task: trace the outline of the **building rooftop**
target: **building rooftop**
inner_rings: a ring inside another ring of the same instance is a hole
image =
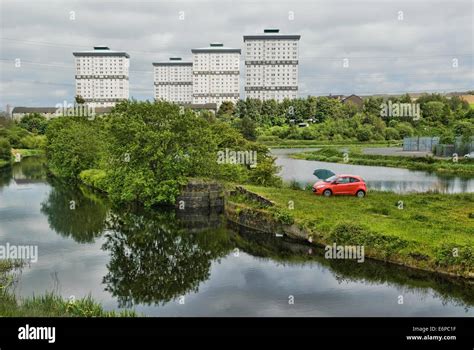
[[[182,58],[180,57],[170,57],[168,61],[152,62],[153,66],[192,66],[192,62],[188,61],[182,61]]]
[[[54,107],[15,107],[12,109],[12,113],[54,113],[56,112],[58,108]]]
[[[241,53],[241,49],[237,48],[233,48],[224,46],[222,43],[209,43],[211,44],[207,47],[197,48],[191,50],[193,54],[194,53]]]
[[[270,28],[272,29],[264,29],[264,33],[262,34],[250,35],[244,35],[243,39],[245,40],[243,41],[250,40],[258,40],[277,39],[283,40],[286,39],[295,40],[299,40],[301,36],[300,35],[280,34],[279,35],[280,30],[275,28]]]
[[[87,56],[123,56],[127,58],[130,58],[129,54],[123,51],[119,51],[111,50],[106,46],[94,46],[94,50],[87,50],[83,51],[73,52],[74,57]]]
[[[14,107],[12,110],[12,114],[21,113],[27,114],[30,113],[39,113],[52,114],[56,113],[57,110],[58,112],[58,107]],[[95,107],[95,109],[94,110],[96,114],[104,114],[109,113],[112,109],[112,107]]]

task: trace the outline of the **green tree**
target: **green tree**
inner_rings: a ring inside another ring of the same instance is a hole
[[[42,115],[38,113],[31,113],[33,114],[28,114],[23,117],[19,123],[19,126],[29,131],[30,132],[37,134],[44,134],[46,130],[48,124],[48,120]]]
[[[395,127],[399,134],[401,138],[409,137],[414,135],[414,130],[412,126],[407,122],[399,122]]]
[[[137,202],[149,207],[157,204],[174,203],[176,197],[180,191],[180,187],[186,183],[188,176],[211,176],[216,165],[216,137],[212,132],[207,121],[196,116],[192,110],[186,108],[182,114],[178,105],[160,101],[152,103],[146,102],[126,101],[116,106],[110,116],[107,124],[108,130],[108,141],[106,146],[107,172],[109,194],[115,202]]]
[[[364,125],[360,127],[359,127],[356,133],[356,134],[358,141],[364,142],[367,141],[371,140],[373,136],[371,129],[372,128],[368,125]]]
[[[217,113],[217,116],[220,117],[226,115],[230,116],[234,114],[235,110],[235,107],[232,101],[223,101],[221,104]]]
[[[388,140],[398,140],[400,139],[400,135],[397,129],[396,129],[392,127],[387,127],[385,130],[385,139]]]
[[[363,107],[363,111],[369,114],[373,114],[374,115],[379,116],[381,111],[381,106],[384,102],[383,98],[379,97],[375,97],[371,96],[371,97],[364,99]]]
[[[314,115],[316,121],[321,122],[328,118],[337,118],[340,114],[341,104],[338,100],[326,97],[318,97],[316,105],[316,111]]]
[[[279,109],[278,102],[273,99],[269,99],[271,100],[267,100],[263,101],[261,113],[263,122],[268,125],[282,125],[284,122],[285,120],[286,119],[279,114]]]
[[[85,99],[81,96],[80,95],[76,95],[75,98],[75,102],[78,104],[83,104],[85,103]]]
[[[12,156],[11,151],[11,147],[10,143],[7,138],[1,137],[0,138],[0,159],[3,160],[10,161]]]
[[[442,102],[438,101],[430,101],[422,105],[422,114],[424,119],[431,122],[440,122],[446,125],[449,123],[449,119],[450,111],[448,106]]]
[[[47,138],[46,153],[50,170],[57,176],[72,179],[77,179],[81,171],[98,167],[103,147],[103,137],[100,132],[98,126],[98,121],[90,121],[84,118],[78,117],[62,117],[51,120],[46,133]]]
[[[257,137],[256,128],[256,123],[250,118],[246,116],[245,117],[237,121],[237,127],[238,129],[245,138],[246,139],[251,141],[255,141]]]

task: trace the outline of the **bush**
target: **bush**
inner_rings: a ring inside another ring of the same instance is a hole
[[[28,114],[24,116],[21,120],[19,124],[19,126],[35,134],[44,134],[46,130],[48,123],[47,118],[37,113],[31,113],[33,114]]]
[[[259,142],[267,142],[271,141],[276,142],[280,140],[281,139],[277,136],[273,135],[261,135],[263,136],[259,136],[258,139]]]
[[[451,244],[444,244],[436,250],[436,263],[440,266],[447,267],[455,265],[462,266],[466,270],[471,272],[474,268],[474,251],[473,247]]]
[[[0,160],[10,161],[12,156],[11,151],[11,146],[9,141],[5,138],[0,138]]]
[[[372,250],[381,257],[387,258],[396,253],[407,246],[410,243],[398,237],[383,235],[371,232],[370,230],[362,226],[349,223],[339,223],[332,231],[328,237],[338,244],[345,245],[360,245]]]
[[[273,214],[273,217],[279,222],[285,225],[291,225],[294,223],[294,219],[293,215],[289,212],[285,210],[279,209],[273,209],[273,208],[269,210],[271,210]]]
[[[300,184],[297,180],[293,179],[288,183],[288,187],[291,189],[296,190],[301,190],[301,186]]]
[[[81,171],[98,167],[100,159],[100,155],[103,150],[103,140],[97,126],[98,120],[90,121],[81,117],[62,117],[51,120],[46,133],[47,137],[46,154],[50,170],[57,176],[72,179],[77,179]]]
[[[79,178],[87,185],[100,190],[105,191],[106,191],[106,173],[104,170],[96,169],[90,169],[82,171],[79,175]]]
[[[22,138],[20,141],[22,147],[28,149],[43,149],[45,148],[47,143],[46,136],[42,135],[29,135],[27,136]]]
[[[388,140],[398,140],[400,139],[400,135],[397,129],[396,129],[392,127],[387,127],[385,130],[385,139]]]
[[[371,140],[372,136],[373,136],[371,131],[367,126],[363,126],[363,127],[358,128],[356,134],[357,139],[362,142]]]

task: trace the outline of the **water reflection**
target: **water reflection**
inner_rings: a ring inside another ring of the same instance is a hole
[[[361,264],[350,261],[324,259],[321,248],[313,247],[281,237],[267,235],[227,223],[220,212],[196,212],[168,210],[147,211],[139,208],[113,208],[105,198],[89,189],[46,178],[44,168],[31,162],[16,164],[9,170],[0,171],[4,186],[0,194],[0,242],[39,244],[40,260],[23,271],[21,287],[22,295],[42,294],[50,288],[51,275],[58,276],[62,294],[66,298],[73,294],[78,297],[90,294],[110,310],[130,305],[147,315],[190,316],[202,315],[239,316],[397,316],[472,315],[474,302],[474,286],[464,281],[369,260]],[[18,179],[43,181],[29,183],[29,191],[18,191],[18,184],[7,179],[15,175]],[[395,300],[402,293],[407,296],[407,307],[400,307]],[[297,296],[297,303],[289,308],[287,298],[289,294]],[[186,308],[173,301],[181,296],[186,296]],[[74,211],[69,208],[71,200],[76,203]]]
[[[437,191],[441,193],[451,193],[474,192],[474,179],[462,177],[446,175],[440,175],[433,173],[422,171],[415,171],[399,168],[392,168],[376,166],[367,166],[303,160],[290,158],[290,154],[307,151],[309,149],[273,149],[272,152],[277,158],[276,164],[283,167],[280,175],[283,179],[288,181],[295,180],[299,182],[303,185],[312,184],[317,180],[313,173],[316,168],[326,168],[331,170],[336,173],[347,173],[361,175],[367,183],[370,189],[385,191],[391,191],[399,193]]]
[[[203,230],[199,233],[192,233],[185,229],[177,219],[174,211],[132,213],[126,211],[118,213],[113,213],[108,223],[108,228],[111,232],[106,234],[106,242],[102,248],[111,252],[111,260],[107,266],[108,272],[103,281],[106,285],[106,290],[118,298],[119,306],[130,306],[136,304],[163,304],[184,294],[198,291],[199,284],[209,278],[212,261],[227,254],[231,248],[228,233],[222,226],[218,229]]]
[[[49,179],[51,190],[47,198],[41,205],[41,212],[48,218],[48,222],[52,230],[65,237],[70,237],[79,243],[92,243],[94,239],[102,235],[106,225],[106,220],[109,207],[108,203],[99,195],[89,190],[83,186],[79,187],[53,179]]]
[[[466,311],[474,304],[474,285],[468,281],[461,279],[449,277],[419,270],[412,269],[401,266],[368,259],[362,264],[349,260],[329,260],[324,258],[324,249],[312,246],[286,238],[277,238],[273,235],[263,234],[257,234],[252,230],[232,224],[233,233],[238,232],[237,239],[234,233],[234,239],[242,250],[255,256],[266,257],[285,264],[289,263],[306,264],[316,263],[329,268],[335,276],[339,283],[356,281],[374,285],[386,284],[413,291],[428,296],[430,288],[434,290],[437,296],[445,303],[449,302],[464,307]]]

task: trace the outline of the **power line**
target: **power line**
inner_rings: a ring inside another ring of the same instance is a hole
[[[358,77],[382,78],[387,76],[394,77],[392,76],[407,77],[415,77],[425,75],[433,76],[433,72],[420,72],[412,74],[405,74],[401,73],[397,74],[389,72],[364,73],[354,72],[335,72],[330,74],[306,73],[305,72],[304,77],[317,77],[320,79],[333,79],[335,75],[339,75],[342,77],[340,78],[347,77],[347,78]],[[46,67],[54,68],[75,69],[74,65],[64,65],[30,61],[25,60],[21,60],[21,64],[32,65],[36,65]],[[456,69],[458,70],[453,70],[441,72],[437,71],[436,74],[466,74],[462,69]],[[15,62],[16,59],[0,58],[0,63],[8,64],[9,63],[11,64]],[[154,72],[150,70],[129,70],[129,72],[134,73],[141,73],[154,74]],[[12,65],[11,68],[18,69]]]
[[[428,59],[440,57],[449,57],[456,58],[460,57],[473,56],[473,53],[444,53],[440,54],[420,55],[396,56],[353,56],[349,55],[339,56],[299,56],[300,60],[312,59],[331,60],[356,59],[354,60],[365,59]],[[69,48],[89,48],[92,46],[81,45],[61,44],[48,42],[16,39],[1,37],[0,40],[4,40],[22,43],[26,43],[38,45],[43,45],[56,47]],[[142,53],[149,54],[157,54],[157,52],[153,51],[129,50],[125,50],[128,52]]]

